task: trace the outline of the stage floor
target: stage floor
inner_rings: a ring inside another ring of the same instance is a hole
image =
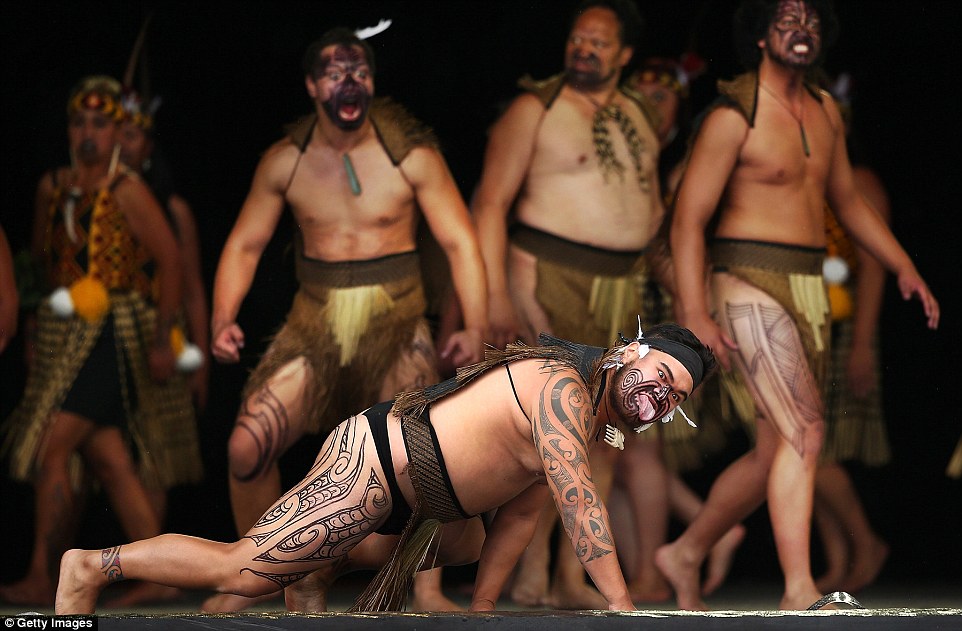
[[[362,586],[360,582],[342,581],[330,595],[331,613],[308,615],[286,614],[281,599],[265,602],[246,612],[229,615],[207,615],[198,613],[200,605],[207,594],[190,592],[171,602],[120,609],[101,607],[98,611],[99,630],[170,629],[273,629],[311,629],[392,631],[412,629],[445,631],[453,627],[527,631],[551,631],[643,629],[672,630],[743,629],[853,629],[877,631],[900,629],[925,630],[962,630],[962,584],[883,583],[872,586],[856,596],[865,609],[858,610],[843,604],[838,612],[780,612],[775,610],[781,593],[778,585],[740,581],[727,584],[707,600],[713,612],[678,612],[673,602],[644,605],[645,609],[636,613],[562,611],[519,607],[504,598],[498,612],[482,614],[456,613],[343,614]],[[0,603],[0,616],[9,616],[28,611],[51,615],[52,610],[44,608],[26,608]],[[468,605],[467,587],[447,586],[446,593],[463,607]],[[105,592],[101,603],[121,593],[122,583]]]

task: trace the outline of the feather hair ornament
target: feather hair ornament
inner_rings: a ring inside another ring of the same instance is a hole
[[[147,52],[147,34],[153,15],[152,11],[145,17],[128,59],[123,78],[123,93],[121,97],[121,104],[129,119],[144,130],[149,130],[153,125],[153,120],[162,102],[159,96],[150,96],[150,82],[148,73]],[[140,89],[135,89],[134,84],[135,75],[139,72]]]
[[[145,17],[137,36],[126,66],[123,78],[123,84],[127,89],[132,87],[134,76],[138,63],[141,62],[141,52],[145,45],[147,31],[153,15],[152,12]]]
[[[393,20],[387,19],[381,19],[376,26],[361,28],[355,30],[355,35],[360,39],[365,40],[376,35],[377,35],[386,30],[391,26]]]

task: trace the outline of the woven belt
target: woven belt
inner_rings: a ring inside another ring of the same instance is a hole
[[[424,509],[429,513],[428,517],[436,519],[444,523],[467,518],[449,486],[448,480],[442,471],[429,423],[422,420],[405,420],[401,425],[403,438],[408,452],[410,466],[409,470],[412,483]]]
[[[794,274],[821,275],[823,262],[826,252],[825,248],[812,247],[756,241],[715,238],[710,245],[710,259],[715,267],[738,266],[752,267],[785,274]]]
[[[568,240],[522,224],[515,224],[510,230],[510,241],[514,245],[541,259],[562,265],[573,266],[588,274],[604,276],[623,276],[630,273],[645,250],[620,251],[601,248]]]

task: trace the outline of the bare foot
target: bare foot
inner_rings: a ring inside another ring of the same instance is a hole
[[[314,613],[327,611],[327,592],[331,581],[324,575],[315,572],[288,586],[284,590],[284,598],[287,612]]]
[[[510,589],[509,597],[515,604],[528,607],[537,607],[546,605],[548,600],[549,575],[547,562],[543,563],[523,558],[519,564]]]
[[[639,578],[631,582],[628,586],[629,595],[632,601],[636,603],[650,603],[663,602],[669,600],[673,594],[667,582],[659,573],[657,576],[649,578]]]
[[[112,609],[127,609],[144,604],[176,601],[182,597],[181,589],[148,582],[138,582],[131,585],[126,592],[105,602],[103,608]]]
[[[282,591],[272,592],[272,593],[256,597],[247,597],[234,594],[217,594],[206,599],[201,606],[201,611],[205,613],[226,613],[243,611],[263,602],[277,599],[282,595]]]
[[[459,605],[447,597],[439,590],[419,589],[415,588],[409,610],[415,612],[444,612],[463,611],[466,609]]]
[[[802,589],[792,592],[785,592],[779,606],[780,610],[806,610],[820,599],[823,595],[815,587],[813,582],[810,588]],[[833,610],[838,609],[834,604],[824,605],[820,610]]]
[[[607,610],[608,603],[598,590],[582,581],[575,584],[567,585],[560,582],[553,585],[546,604],[550,607],[557,609],[572,610]]]
[[[701,592],[703,596],[710,595],[722,585],[730,570],[733,562],[735,553],[745,537],[745,526],[738,524],[727,531],[710,551],[707,560],[706,573]]]
[[[874,537],[871,543],[863,549],[856,548],[852,564],[842,584],[842,590],[851,593],[857,593],[872,583],[877,577],[885,563],[889,552],[889,546],[881,539]]]
[[[17,605],[33,605],[47,607],[54,605],[55,595],[55,587],[49,579],[44,576],[33,578],[28,576],[12,584],[0,586],[0,601]]]
[[[94,613],[98,596],[107,583],[107,579],[100,571],[100,552],[91,552],[74,549],[66,552],[61,559],[59,580],[55,600],[55,611],[57,615],[72,614],[90,614]]]
[[[443,592],[442,571],[441,566],[415,573],[412,590],[413,596],[408,607],[409,611],[428,612],[440,612],[463,611],[462,607],[447,597]]]
[[[825,573],[816,579],[815,583],[818,590],[824,594],[830,592],[838,590],[842,590],[846,575],[844,567],[829,567]]]
[[[678,607],[684,610],[694,610],[707,611],[709,607],[701,600],[699,582],[699,575],[701,559],[686,555],[677,542],[659,547],[655,555],[655,564],[659,568],[674,590]]]

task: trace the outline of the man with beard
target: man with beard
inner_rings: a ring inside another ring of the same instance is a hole
[[[605,505],[593,479],[589,450],[602,449],[625,439],[622,431],[669,417],[715,369],[714,356],[687,329],[667,323],[609,350],[543,337],[541,346],[509,345],[505,351],[492,350],[486,361],[462,370],[456,378],[372,407],[345,420],[329,435],[308,475],[274,503],[246,535],[235,543],[219,543],[172,534],[105,550],[68,552],[63,559],[56,608],[58,614],[92,613],[101,589],[121,579],[139,579],[184,588],[210,588],[252,596],[268,593],[318,571],[331,575],[388,562],[353,606],[352,611],[402,611],[412,575],[423,563],[479,563],[471,610],[493,610],[503,586],[533,532],[545,501],[552,496],[571,545],[611,610],[634,610],[621,572]],[[474,515],[498,509],[486,530]],[[402,531],[400,542],[371,534]]]
[[[629,330],[637,312],[647,324],[665,319],[642,304],[642,291],[651,268],[647,255],[664,214],[657,170],[659,151],[657,111],[643,96],[619,85],[623,68],[631,59],[642,21],[632,1],[586,1],[575,11],[565,50],[565,72],[543,81],[520,80],[526,92],[515,99],[491,129],[482,175],[473,206],[489,281],[489,342],[500,347],[519,338],[530,343],[542,331],[581,343],[604,346],[614,343],[619,331]],[[585,583],[582,569],[566,549],[561,550],[553,584],[548,588],[549,542],[556,515],[549,505],[542,524],[516,575],[511,595],[519,604],[584,609],[602,607],[604,599]],[[595,480],[604,493],[610,487],[614,455],[595,462]],[[507,229],[512,211],[515,222]]]
[[[865,203],[854,186],[842,119],[830,95],[810,85],[805,78],[835,34],[834,14],[828,1],[753,1],[743,3],[736,15],[736,42],[751,73],[719,86],[724,98],[708,113],[697,135],[676,203],[671,232],[679,318],[716,351],[723,369],[735,365],[747,383],[757,411],[755,447],[727,468],[715,482],[703,510],[677,541],[658,550],[656,561],[673,586],[681,609],[703,609],[697,574],[705,555],[718,538],[767,499],[779,560],[786,581],[780,608],[800,610],[820,598],[811,574],[809,545],[815,470],[824,435],[822,370],[828,357],[830,320],[821,269],[826,247],[823,205],[827,201],[848,233],[896,277],[903,298],[919,297],[931,329],[939,324],[939,305],[884,221]],[[711,290],[713,305],[707,304],[704,269],[707,260],[712,263]],[[714,230],[710,247],[706,247],[705,232],[711,222]]]
[[[298,227],[295,246],[299,289],[288,317],[250,378],[242,395],[242,404],[229,443],[229,487],[237,532],[247,532],[281,492],[277,459],[306,433],[327,432],[355,409],[437,381],[435,350],[427,323],[415,239],[420,210],[449,261],[458,298],[465,317],[465,329],[452,334],[442,351],[458,366],[481,359],[481,335],[486,326],[486,283],[478,244],[469,215],[431,132],[394,103],[374,100],[374,54],[369,45],[347,29],[333,29],[309,46],[304,57],[305,86],[315,105],[315,114],[291,127],[289,135],[269,148],[258,166],[248,196],[224,248],[215,279],[212,315],[212,353],[221,362],[238,362],[245,335],[235,321],[261,255],[288,203]],[[204,605],[210,611],[236,610],[250,604],[234,597],[217,597]]]

